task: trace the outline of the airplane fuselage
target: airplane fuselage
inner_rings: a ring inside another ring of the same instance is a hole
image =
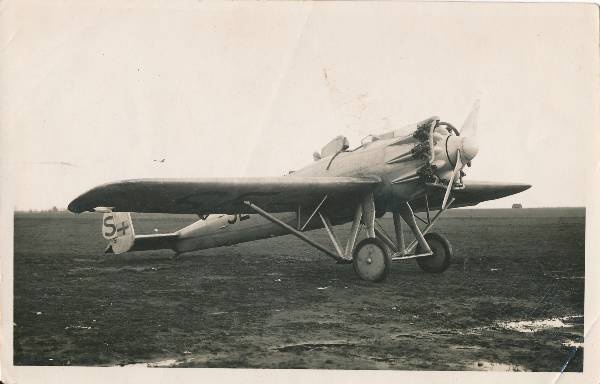
[[[366,144],[353,151],[342,151],[319,160],[301,169],[291,173],[288,177],[303,176],[321,177],[330,176],[379,176],[383,182],[381,187],[374,191],[376,210],[380,215],[386,212],[394,202],[410,201],[425,192],[425,187],[415,179],[394,185],[394,180],[411,175],[423,164],[423,160],[417,159],[396,163],[387,162],[405,153],[415,146],[413,142],[402,145],[389,145],[395,138],[376,140]],[[256,214],[245,214],[229,215],[210,215],[206,220],[200,220],[178,231],[174,247],[177,252],[184,252],[230,245],[289,234],[285,229]],[[274,214],[278,219],[295,228],[299,228],[304,225],[311,212],[293,212]],[[354,212],[341,210],[333,214],[332,220],[336,225],[352,221]],[[318,216],[312,218],[304,230],[323,228]]]

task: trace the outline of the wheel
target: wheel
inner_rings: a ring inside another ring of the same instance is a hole
[[[433,253],[433,255],[425,257],[416,258],[417,263],[422,270],[429,273],[442,273],[449,267],[452,255],[452,248],[450,243],[445,236],[437,233],[429,233],[424,236]],[[418,245],[416,252],[421,253],[426,252]]]
[[[384,243],[380,240],[376,238],[366,238],[359,242],[353,252],[353,266],[355,271],[360,278],[368,281],[379,282],[385,280],[389,274],[392,261],[389,253]]]

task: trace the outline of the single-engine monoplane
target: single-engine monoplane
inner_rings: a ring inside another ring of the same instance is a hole
[[[360,278],[371,281],[383,281],[388,275],[393,261],[412,259],[426,272],[441,273],[449,267],[453,249],[445,236],[430,231],[440,216],[450,208],[472,206],[482,202],[515,194],[530,188],[525,184],[465,181],[465,167],[469,166],[479,151],[476,137],[479,106],[477,102],[460,130],[434,116],[415,124],[378,135],[369,135],[362,140],[360,146],[351,149],[347,138],[338,136],[313,155],[314,160],[310,165],[284,176],[255,178],[148,179],[128,180],[101,185],[79,196],[69,204],[69,210],[76,213],[89,211],[104,212],[102,234],[109,242],[106,252],[117,253],[170,248],[177,254],[288,234],[294,235],[340,263],[351,263]],[[198,221],[174,233],[162,234],[136,235],[129,212],[199,215]],[[305,232],[325,228],[333,246],[326,246],[313,239]],[[376,220],[389,211],[392,215],[395,232],[391,237]],[[352,222],[345,244],[341,242],[334,230],[334,226]],[[407,246],[402,226],[406,224],[415,238]],[[417,216],[416,212],[424,212],[427,219]],[[366,236],[358,242],[364,227]],[[425,222],[420,227],[417,220]]]

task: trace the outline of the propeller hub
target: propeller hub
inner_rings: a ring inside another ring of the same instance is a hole
[[[462,139],[460,136],[448,135],[446,142],[446,156],[449,162],[448,166],[450,170],[453,168],[457,161],[458,151],[461,150],[462,152]]]
[[[478,122],[479,101],[476,101],[474,107],[465,121],[459,134],[454,135],[448,130],[450,134],[446,137],[445,148],[446,159],[442,158],[434,161],[437,171],[437,176],[442,179],[447,181],[446,191],[442,203],[442,207],[446,207],[451,192],[456,182],[460,182],[463,175],[462,170],[465,165],[470,165],[471,160],[477,155],[479,148],[476,138]],[[440,133],[438,133],[438,140],[444,136]],[[439,150],[433,154],[442,155]]]
[[[479,150],[478,141],[473,137],[466,136],[462,138],[462,142],[460,152],[461,150],[461,157],[465,163],[470,162],[477,154]]]
[[[471,161],[477,154],[479,150],[478,142],[474,137],[462,136],[457,136],[451,135],[447,137],[446,144],[446,155],[448,159],[451,164],[449,165],[452,167],[456,164],[458,155],[458,151],[460,151],[460,156],[463,163],[467,163]]]

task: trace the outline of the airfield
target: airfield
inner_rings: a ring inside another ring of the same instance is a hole
[[[37,213],[15,214],[14,257],[14,365],[118,366],[361,369],[429,370],[583,371],[584,245],[585,209],[559,209],[452,210],[440,219],[435,231],[447,235],[455,252],[451,267],[440,275],[422,273],[414,260],[394,263],[390,277],[382,284],[360,281],[350,265],[339,265],[291,235],[229,247],[194,252],[172,259],[173,251],[158,251],[104,256],[105,240],[100,236],[101,214]],[[196,220],[195,215],[133,215],[136,234],[171,232]],[[393,233],[392,219],[385,217],[380,221],[388,233]],[[322,230],[310,234],[325,244],[328,238]]]

